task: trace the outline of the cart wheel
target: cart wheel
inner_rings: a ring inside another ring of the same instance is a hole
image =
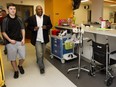
[[[53,59],[53,55],[50,55],[50,58]]]
[[[65,60],[63,59],[60,60],[62,61],[60,62],[65,63]]]
[[[106,85],[109,86],[113,83],[113,79],[114,78],[110,77],[106,80]]]
[[[5,83],[2,87],[6,87]]]
[[[96,75],[90,70],[88,73],[88,75],[92,76]]]
[[[95,70],[93,66],[92,65],[91,69],[88,74],[91,76],[95,76]]]
[[[77,78],[79,79],[80,77],[79,73],[76,77]]]

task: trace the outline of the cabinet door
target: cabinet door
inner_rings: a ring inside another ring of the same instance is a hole
[[[53,54],[61,58],[62,56],[62,52],[61,51],[62,47],[61,43],[61,39],[55,38],[56,37],[51,37],[51,50],[52,54]]]

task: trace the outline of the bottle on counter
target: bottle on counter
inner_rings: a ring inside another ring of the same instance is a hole
[[[70,26],[72,22],[72,20],[73,19],[69,18],[67,20],[68,25]]]

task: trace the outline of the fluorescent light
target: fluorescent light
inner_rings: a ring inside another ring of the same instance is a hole
[[[105,0],[104,1],[109,2],[113,2],[115,1]]]
[[[116,4],[111,4],[113,5],[109,5],[113,7],[114,6],[116,6]]]
[[[81,0],[81,2],[86,2],[90,0],[88,0]]]

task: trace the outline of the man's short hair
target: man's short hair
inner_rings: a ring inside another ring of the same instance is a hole
[[[2,10],[2,12],[6,12],[6,10]]]
[[[14,3],[8,3],[7,5],[7,9],[11,6],[17,7],[16,6]]]

